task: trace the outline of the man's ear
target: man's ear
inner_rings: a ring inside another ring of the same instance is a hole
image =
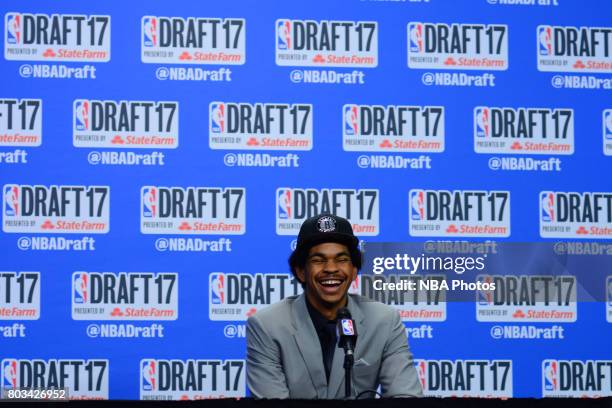
[[[353,266],[352,269],[352,273],[351,282],[355,281],[355,278],[356,280],[358,274],[358,270],[357,267]]]
[[[299,282],[303,284],[305,282],[305,278],[304,269],[305,268],[297,267],[295,269],[295,274]]]

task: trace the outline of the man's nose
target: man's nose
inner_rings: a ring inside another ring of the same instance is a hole
[[[326,261],[324,271],[327,272],[334,272],[338,271],[339,268],[338,267],[339,263],[332,259],[330,259]]]

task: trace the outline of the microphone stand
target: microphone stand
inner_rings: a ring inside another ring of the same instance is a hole
[[[345,355],[344,360],[344,364],[343,366],[345,370],[345,398],[349,398],[351,395],[351,373],[354,361],[354,356],[352,350],[348,350]]]

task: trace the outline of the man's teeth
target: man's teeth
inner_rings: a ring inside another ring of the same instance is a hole
[[[341,284],[341,281],[339,280],[326,280],[319,282],[323,285],[337,285]]]

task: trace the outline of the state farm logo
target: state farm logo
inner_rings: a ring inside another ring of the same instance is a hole
[[[371,189],[319,189],[280,188],[276,189],[276,234],[281,235],[297,235],[303,222],[308,218],[323,213],[330,213],[347,219],[351,224],[355,234],[365,236],[376,236],[380,233],[379,220],[379,190]]]
[[[211,149],[273,150],[311,150],[313,143],[313,124],[312,105],[308,104],[244,103],[218,102],[211,102],[209,106],[209,145]]]
[[[612,396],[612,360],[589,360],[585,361],[575,360],[564,360],[548,359],[542,361],[541,376],[542,374],[542,397],[561,397],[592,398],[607,397]]]
[[[412,189],[409,193],[409,231],[411,236],[434,236],[473,237],[510,237],[510,193],[506,191],[480,191],[458,190],[453,191]]]
[[[7,358],[0,363],[0,375],[3,389],[27,388],[31,389],[42,388],[66,388],[69,399],[81,400],[94,399],[109,399],[109,364],[108,360],[95,359],[85,360],[56,359],[44,360],[31,360]]]
[[[275,24],[276,30],[276,64],[280,66],[347,67],[371,68],[378,66],[378,26],[376,21],[324,21],[278,19]]]
[[[441,322],[447,319],[446,295],[447,290],[440,285],[431,285],[427,282],[436,281],[440,283],[446,279],[443,275],[398,275],[385,273],[377,276],[362,274],[351,284],[350,292],[362,295],[395,308],[399,313],[403,321]],[[391,284],[400,285],[404,282],[414,282],[413,288],[401,291],[389,289],[382,285]]]
[[[243,65],[246,60],[246,20],[237,18],[177,17],[144,16],[141,20],[141,59],[143,63],[186,64],[211,65]]]
[[[479,106],[474,109],[474,148],[477,153],[528,154],[548,154],[571,155],[574,151],[574,111],[570,109],[526,108],[504,108]]]
[[[0,146],[30,146],[28,147],[40,146],[42,142],[42,100],[38,99],[27,99],[0,99]]]
[[[178,144],[178,125],[179,117],[178,102],[130,101],[105,101],[82,99],[76,99],[73,104],[73,145],[77,147],[135,148],[176,148]]]
[[[508,54],[508,26],[497,24],[456,24],[409,22],[407,28],[408,42],[408,67],[418,69],[482,70],[507,70],[509,65]]]
[[[537,52],[538,70],[548,72],[579,72],[612,73],[612,62],[610,58],[612,54],[612,40],[610,36],[612,27],[581,27],[541,25],[537,29]]]
[[[221,320],[244,321],[263,307],[280,301],[287,297],[302,294],[301,284],[291,274],[250,274],[244,273],[240,274],[215,272],[209,275],[209,319],[215,321]]]
[[[406,152],[443,152],[445,147],[445,130],[444,107],[440,106],[411,106],[389,105],[388,106],[347,104],[343,106],[342,124],[343,132],[343,147],[345,151],[354,151],[387,152],[391,151]]]
[[[141,233],[145,234],[216,235],[243,235],[246,230],[245,208],[246,192],[245,188],[199,187],[176,187],[146,186],[141,188],[141,207],[140,211]]]
[[[424,360],[416,359],[415,365],[420,383],[425,397],[467,397],[490,398],[511,398],[513,394],[513,372],[511,360]]]
[[[92,62],[110,62],[110,15],[33,14],[14,12],[10,12],[5,14],[5,30],[4,55],[6,60],[37,61],[69,61]]]
[[[110,186],[64,186],[60,185],[44,186],[39,185],[35,186],[26,185],[6,184],[3,188],[3,231],[11,233],[20,232],[33,233],[109,233]]]
[[[0,320],[37,320],[40,316],[40,272],[0,272]]]
[[[80,271],[72,274],[72,319],[77,320],[176,320],[178,316],[178,273],[159,273],[137,272],[115,274],[110,272],[101,273]]]
[[[478,321],[483,322],[575,322],[577,318],[576,278],[572,276],[549,276],[513,275],[496,276],[486,275],[479,275],[477,278],[479,282],[495,284],[495,290],[481,290],[476,292],[476,316]]]
[[[607,109],[603,111],[603,148],[604,154],[609,156],[612,155],[612,109]]]
[[[140,395],[140,400],[195,400],[215,398],[245,397],[245,360],[166,360],[145,358],[141,360],[139,373]]]
[[[540,224],[540,236],[544,238],[583,238],[612,239],[612,193],[604,192],[600,193],[590,192],[579,193],[575,192],[560,192],[544,191],[539,194]]]

